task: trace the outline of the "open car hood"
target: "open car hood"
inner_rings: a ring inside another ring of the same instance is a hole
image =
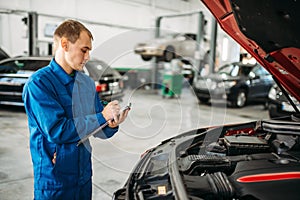
[[[234,39],[255,58],[263,66],[273,75],[275,79],[299,101],[300,97],[300,39],[299,35],[300,31],[300,1],[292,0],[253,0],[249,1],[241,0],[201,0],[204,4],[211,12],[215,17],[222,29]]]

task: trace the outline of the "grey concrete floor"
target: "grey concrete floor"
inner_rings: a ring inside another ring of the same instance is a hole
[[[162,98],[160,91],[144,90],[126,90],[126,94],[121,105],[125,106],[128,102],[132,102],[132,109],[126,121],[121,125],[118,133],[113,138],[106,140],[91,138],[93,149],[93,199],[111,199],[113,192],[123,186],[132,169],[138,161],[141,154],[146,150],[158,144],[163,140],[195,128],[228,123],[235,123],[251,121],[258,119],[268,119],[268,114],[262,105],[250,105],[241,109],[228,108],[225,104],[199,105],[197,100],[190,88],[184,88],[179,98]],[[23,108],[0,106],[0,113],[0,200],[22,200],[33,199],[33,180],[31,160],[29,150],[29,134],[26,115]]]

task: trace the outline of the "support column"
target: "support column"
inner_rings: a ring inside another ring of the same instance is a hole
[[[28,15],[28,33],[29,51],[28,50],[29,56],[38,56],[39,54],[37,43],[38,37],[38,14],[35,12],[29,12]]]

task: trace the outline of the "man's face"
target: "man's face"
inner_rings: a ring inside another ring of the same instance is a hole
[[[68,49],[65,55],[67,56],[65,58],[68,65],[68,67],[72,68],[72,69],[77,71],[81,71],[85,65],[85,63],[89,60],[90,56],[90,51],[92,48],[92,44],[91,39],[87,33],[88,32],[82,31],[78,40],[74,43],[68,42]]]

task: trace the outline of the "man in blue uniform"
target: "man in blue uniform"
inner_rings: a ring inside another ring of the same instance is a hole
[[[94,81],[81,72],[85,64],[90,58],[89,54],[92,48],[92,34],[84,25],[77,21],[73,20],[67,20],[57,27],[54,34],[54,57],[49,64],[32,75],[24,87],[23,94],[24,104],[28,118],[28,123],[30,131],[30,147],[34,173],[34,199],[39,200],[54,200],[58,199],[67,200],[90,200],[92,193],[92,185],[91,178],[92,174],[91,159],[91,147],[88,140],[81,145],[77,146],[79,140],[103,124],[108,120],[108,126],[95,136],[105,139],[113,136],[118,130],[118,125],[124,121],[129,111],[120,113],[120,107],[117,101],[111,101],[104,109],[96,92]]]

